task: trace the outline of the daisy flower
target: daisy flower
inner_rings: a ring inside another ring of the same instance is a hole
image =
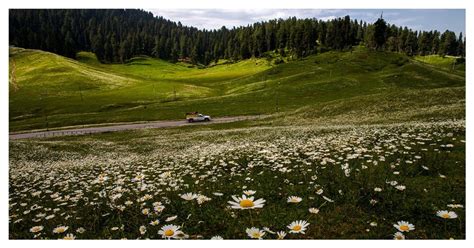
[[[307,226],[309,226],[309,224],[311,224],[306,221],[300,220],[292,222],[290,225],[286,226],[290,229],[290,233],[300,233],[304,234]]]
[[[165,208],[165,206],[161,205],[158,205],[154,206],[154,211],[158,213],[161,213]]]
[[[291,196],[287,198],[287,202],[290,203],[298,203],[302,201],[302,198],[295,196]]]
[[[204,195],[198,195],[196,199],[199,205],[200,205],[205,202],[208,201],[209,201],[212,199]]]
[[[261,208],[264,206],[265,200],[261,198],[257,200],[254,200],[254,197],[251,197],[247,198],[247,196],[243,195],[242,194],[242,198],[234,196],[232,196],[235,202],[232,201],[228,201],[228,202],[231,206],[231,208],[236,209],[248,209]]]
[[[277,239],[284,239],[284,237],[288,234],[286,232],[282,231],[278,231],[277,234]]]
[[[447,206],[451,208],[462,208],[465,207],[461,204],[448,204]]]
[[[253,190],[247,190],[242,192],[244,193],[244,194],[249,196],[252,195],[253,195],[257,192]]]
[[[141,181],[146,177],[142,174],[137,174],[132,180],[132,182]]]
[[[184,233],[185,232],[180,232],[177,234],[176,235],[175,239],[184,240],[184,239],[188,239],[189,237],[189,235]]]
[[[275,232],[271,230],[267,227],[263,227],[263,229],[266,233],[267,232],[271,234],[275,234]]]
[[[146,232],[147,231],[145,226],[141,225],[143,226],[140,226],[139,230],[141,235],[144,235]]]
[[[398,221],[397,224],[392,225],[400,231],[403,232],[408,232],[416,229],[414,225],[409,223],[405,221]]]
[[[396,232],[393,236],[395,240],[403,240],[405,239],[405,235],[404,234],[400,232]]]
[[[85,232],[85,229],[83,227],[79,227],[81,228],[76,229],[76,232],[81,234]]]
[[[222,237],[217,235],[218,236],[215,236],[211,237],[211,240],[223,240],[223,238]]]
[[[30,231],[30,232],[34,233],[42,231],[44,228],[43,226],[35,226],[31,228]]]
[[[53,233],[59,234],[60,233],[64,233],[67,229],[68,231],[68,226],[59,226],[53,229]]]
[[[264,231],[254,227],[250,228],[247,228],[246,231],[247,235],[251,238],[256,239],[262,239],[262,238],[266,233]]]
[[[149,223],[150,225],[155,226],[159,224],[160,223],[159,220],[154,220]]]
[[[102,174],[100,174],[96,180],[97,183],[104,183],[107,179],[108,181],[108,177],[106,175]]]
[[[332,203],[333,202],[335,201],[325,196],[323,196],[323,200],[324,199],[327,201]]]
[[[310,213],[314,214],[318,214],[320,210],[317,208],[310,208],[308,209]]]
[[[402,185],[399,185],[395,186],[395,188],[401,191],[405,190],[406,188],[406,186]]]
[[[70,233],[66,235],[63,239],[64,240],[75,240],[76,237],[72,234]]]
[[[164,221],[169,222],[170,222],[174,220],[179,216],[176,215],[174,216],[169,217]]]
[[[162,235],[163,238],[168,238],[168,239],[172,238],[176,238],[178,236],[176,235],[182,234],[182,231],[178,230],[181,228],[179,226],[173,225],[166,225],[162,227],[161,230],[159,230],[158,234]]]
[[[444,219],[454,219],[458,217],[456,213],[452,211],[442,210],[438,211],[437,211],[436,215]]]
[[[181,198],[187,201],[190,201],[195,199],[199,196],[197,194],[193,193],[186,193],[179,196],[181,197]]]

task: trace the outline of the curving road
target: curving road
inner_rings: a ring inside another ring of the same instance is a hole
[[[57,130],[45,131],[31,132],[19,133],[15,133],[9,134],[9,140],[23,139],[36,138],[55,137],[59,136],[82,135],[96,133],[112,132],[130,130],[153,128],[157,128],[174,127],[190,125],[200,125],[218,123],[225,123],[238,121],[245,120],[257,119],[265,117],[264,115],[259,116],[242,116],[228,117],[214,118],[209,122],[201,122],[189,123],[183,120],[179,121],[158,121],[143,123],[119,124],[104,126],[93,127],[77,128]]]

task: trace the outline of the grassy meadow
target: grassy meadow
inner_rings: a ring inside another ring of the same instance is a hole
[[[146,57],[138,57],[123,65],[98,63],[92,53],[80,52],[76,61],[37,50],[10,48],[10,66],[16,69],[16,85],[10,84],[10,131],[24,131],[44,128],[47,115],[49,128],[113,122],[182,119],[184,112],[195,110],[214,116],[270,114],[267,118],[229,123],[140,130],[89,135],[10,141],[9,146],[9,234],[11,239],[346,239],[465,239],[466,220],[465,203],[465,67],[449,68],[451,58],[411,58],[401,54],[370,51],[360,46],[352,52],[328,52],[276,65],[272,59],[253,59],[232,63],[223,61],[209,68],[200,68],[181,63],[174,64]]]
[[[237,239],[250,239],[246,230],[252,226],[264,231],[264,239],[280,238],[275,232],[286,232],[286,239],[392,239],[399,231],[393,225],[404,220],[415,226],[415,230],[401,233],[405,239],[465,239],[465,127],[463,121],[424,122],[419,121],[405,124],[272,126],[247,123],[220,124],[216,126],[161,129],[37,140],[13,141],[10,146],[10,239],[54,239],[72,236],[79,239],[155,239],[168,238],[157,233],[167,225],[176,225],[183,234],[174,238],[208,239],[212,238]],[[233,209],[229,202],[245,194],[266,201],[260,209]],[[296,220],[306,220],[309,224],[304,233],[292,233],[288,226]],[[435,215],[442,210],[454,211],[458,216],[454,219],[445,219]],[[54,233],[55,227],[68,227],[64,232]],[[195,194],[189,199],[183,199],[185,193]],[[288,202],[288,198],[293,196],[300,202]],[[31,232],[32,227],[41,227],[41,231]]]
[[[352,52],[329,52],[286,63],[275,65],[272,59],[253,59],[219,65],[202,69],[181,63],[175,64],[145,57],[138,57],[125,64],[100,64],[91,53],[79,52],[77,61],[42,51],[10,48],[10,67],[15,69],[15,84],[10,86],[10,131],[20,131],[77,125],[97,124],[101,123],[183,119],[185,111],[199,111],[215,117],[244,115],[271,114],[298,110],[304,108],[320,111],[320,106],[331,105],[338,101],[344,102],[358,97],[373,102],[386,103],[385,98],[400,99],[400,94],[405,95],[420,92],[428,99],[440,97],[440,90],[456,96],[433,104],[444,106],[444,101],[464,101],[465,77],[447,70],[439,70],[440,66],[412,60],[401,54],[370,51],[361,47]],[[415,99],[417,103],[424,103]]]

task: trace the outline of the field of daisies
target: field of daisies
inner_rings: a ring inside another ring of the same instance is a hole
[[[32,140],[10,141],[9,204],[9,235],[11,239],[457,239],[465,239],[465,122],[461,120],[410,122],[399,124],[357,125],[258,127],[225,129],[195,128],[178,128]]]

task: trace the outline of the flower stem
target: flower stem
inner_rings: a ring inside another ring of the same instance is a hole
[[[250,215],[251,225],[254,226],[253,218],[252,213],[252,212],[253,211],[249,210],[250,211]]]

